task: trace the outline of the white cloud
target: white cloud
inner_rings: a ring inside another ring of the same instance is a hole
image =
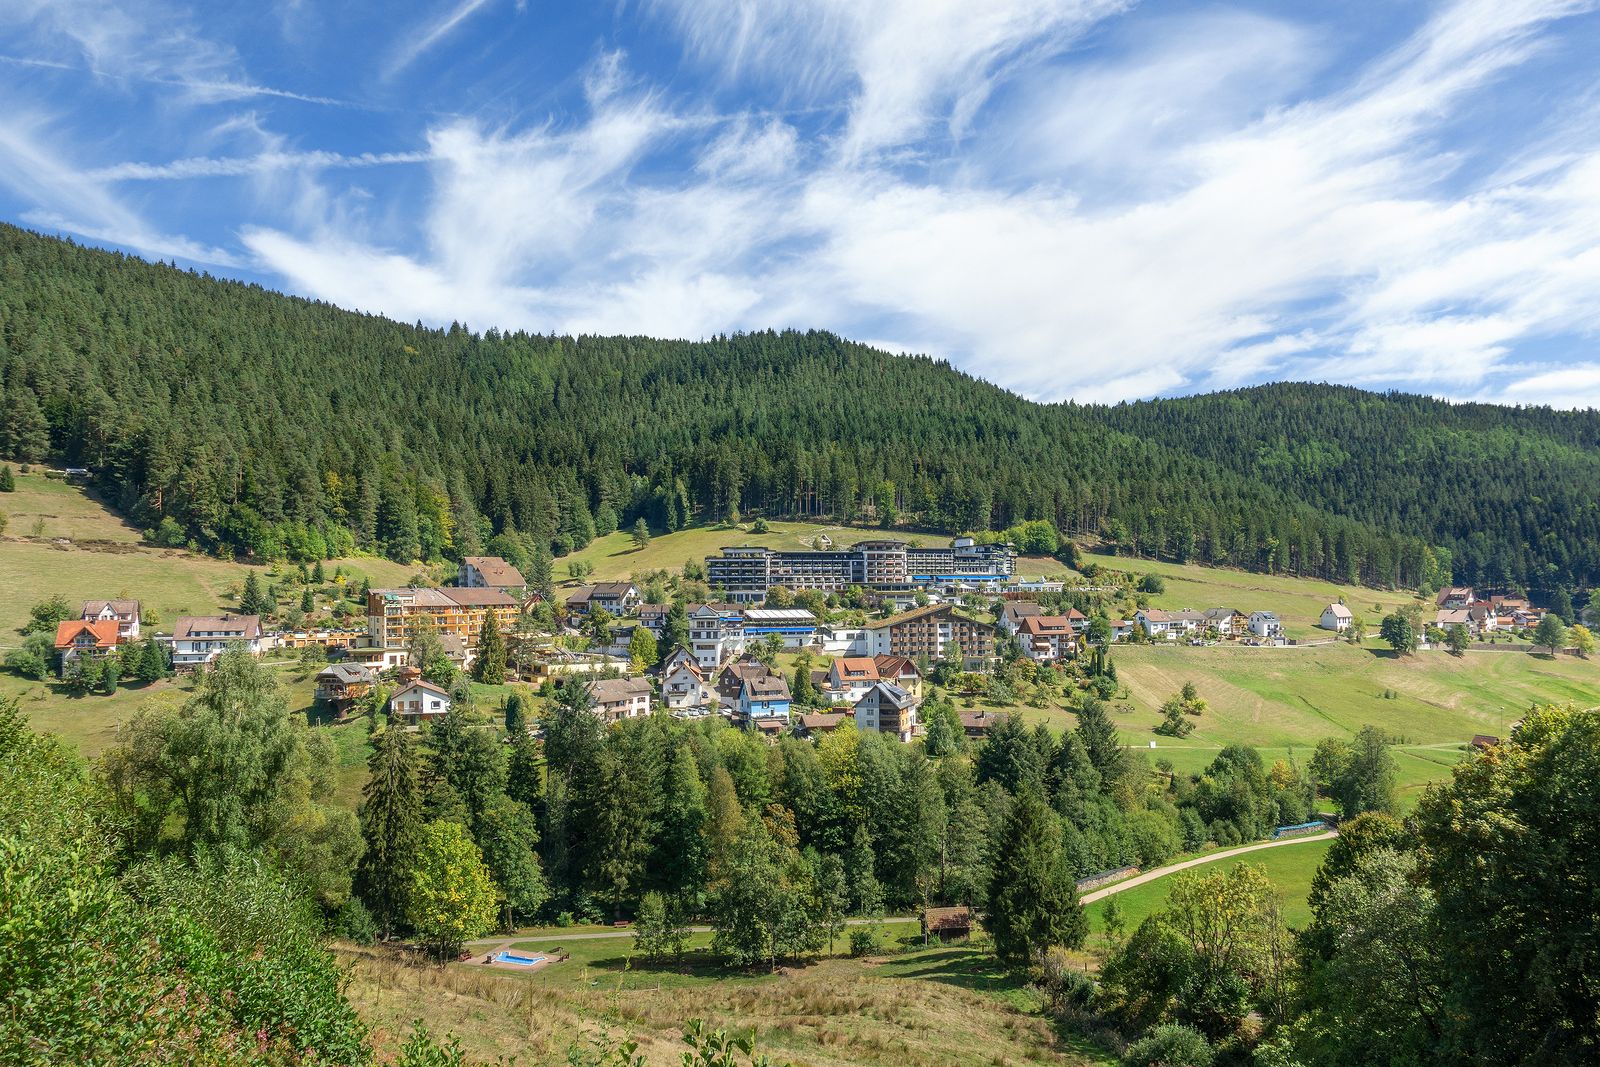
[[[423,26],[410,28],[390,58],[385,68],[385,77],[393,78],[450,35],[464,22],[487,4],[490,0],[458,0],[453,5],[437,14],[433,19]]]

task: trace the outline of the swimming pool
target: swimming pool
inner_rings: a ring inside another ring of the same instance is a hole
[[[540,956],[524,956],[505,951],[501,951],[494,957],[497,962],[507,963],[522,966],[533,966],[546,961],[546,957]]]

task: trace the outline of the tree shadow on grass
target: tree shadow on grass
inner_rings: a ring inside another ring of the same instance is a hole
[[[920,956],[906,966],[894,967],[893,976],[935,981],[975,991],[989,993],[1004,993],[1024,989],[1028,985],[1025,979],[1007,972],[993,957],[976,949],[951,948]]]

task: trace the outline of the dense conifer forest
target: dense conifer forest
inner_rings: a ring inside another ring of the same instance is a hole
[[[658,531],[754,513],[981,532],[1043,518],[1069,534],[1102,537],[1126,552],[1379,585],[1522,584],[1536,591],[1588,586],[1600,571],[1600,414],[1466,405],[1322,386],[1288,385],[1113,407],[1034,404],[931,359],[893,357],[823,332],[770,332],[690,342],[631,337],[559,337],[412,326],[0,226],[0,457],[87,467],[108,497],[160,541],[264,557],[310,559],[364,547],[401,560],[477,553],[497,534],[548,545],[557,556],[642,517]]]

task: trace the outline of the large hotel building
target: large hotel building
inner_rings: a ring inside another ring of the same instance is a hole
[[[849,548],[823,551],[777,551],[762,547],[724,547],[720,556],[707,557],[707,578],[711,587],[722,589],[730,602],[745,603],[763,601],[770,586],[838,593],[854,585],[881,590],[904,590],[921,586],[976,582],[983,583],[1004,581],[1014,572],[1014,549],[1008,544],[975,544],[971,538],[957,538],[950,547],[934,548],[914,547],[897,540],[866,540]]]

